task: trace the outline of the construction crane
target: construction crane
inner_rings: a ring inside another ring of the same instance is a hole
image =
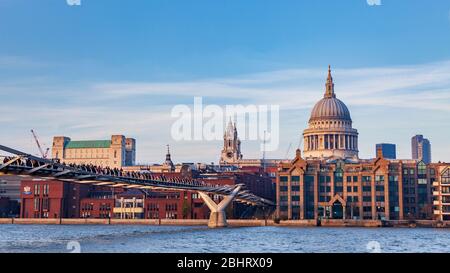
[[[288,156],[292,146],[292,142],[290,142],[285,155],[285,159],[288,159]]]
[[[49,152],[49,148],[46,149],[44,153],[44,151],[41,146],[37,136],[34,130],[32,129],[31,128],[31,132],[33,136],[39,150],[42,157],[43,158],[47,158],[48,152]]]
[[[263,169],[265,173],[266,171],[265,156],[266,150],[265,152],[266,146],[266,131],[264,131],[263,147],[263,154],[262,159]]]

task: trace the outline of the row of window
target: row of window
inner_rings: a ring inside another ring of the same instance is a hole
[[[44,184],[43,186],[42,184],[42,193],[45,197],[46,196],[49,194],[49,186],[48,184]],[[35,184],[34,187],[34,195],[40,195],[41,193],[41,185],[39,184]]]
[[[39,211],[43,210],[44,211],[48,211],[50,206],[50,200],[47,198],[42,199],[36,198],[34,198],[33,206],[34,210],[35,211]]]

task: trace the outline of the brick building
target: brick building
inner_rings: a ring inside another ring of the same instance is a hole
[[[439,164],[426,164],[422,161],[412,160],[392,160],[383,158],[381,152],[376,159],[351,161],[342,159],[328,160],[309,160],[302,158],[299,149],[296,157],[292,162],[280,164],[277,180],[277,217],[284,219],[315,219],[322,218],[345,219],[376,219],[397,220],[420,219],[433,219],[433,192],[441,203],[443,199],[434,188],[437,181],[446,181],[441,178],[442,169]]]
[[[432,163],[431,166],[436,170],[437,178],[433,183],[433,213],[436,220],[444,221],[443,220],[450,221],[450,163]]]
[[[81,199],[80,216],[83,218],[105,218],[128,219],[207,219],[210,212],[198,195],[199,194],[184,191],[180,192],[164,191],[154,191],[146,193],[136,190],[132,190],[118,194],[101,197],[90,197]]]
[[[208,219],[210,211],[197,192],[157,190],[145,191],[85,185],[81,184],[61,182],[54,180],[33,179],[21,181],[21,205],[20,217],[27,218],[91,218],[148,219]],[[274,196],[270,177],[247,170],[207,173],[186,170],[182,172],[168,172],[163,174],[170,179],[192,177],[199,179],[211,184],[222,185],[229,185],[244,184],[248,190],[262,197],[273,200]],[[240,218],[249,206],[235,203],[229,207],[228,214],[230,218]],[[213,195],[213,199],[220,203],[222,196]]]
[[[80,215],[80,199],[88,195],[90,187],[85,185],[66,183],[54,180],[35,179],[21,181],[21,203],[20,218],[78,218]]]

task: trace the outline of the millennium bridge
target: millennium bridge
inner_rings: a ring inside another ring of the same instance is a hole
[[[37,157],[2,145],[0,145],[0,150],[11,154],[11,156],[4,156],[0,155],[0,175],[17,175],[21,177],[37,176],[46,179],[52,179],[66,182],[102,186],[139,189],[145,191],[155,189],[197,192],[211,211],[208,226],[212,228],[227,226],[226,215],[225,208],[233,201],[241,202],[248,205],[260,207],[273,207],[274,203],[272,201],[259,197],[245,189],[245,184],[229,185],[211,185],[202,181],[188,180],[166,180],[163,176],[147,175],[142,175],[138,172],[127,172],[123,173],[98,171],[97,169],[72,164],[68,165],[61,163],[56,159],[49,159]],[[209,196],[212,194],[224,197],[218,204]]]

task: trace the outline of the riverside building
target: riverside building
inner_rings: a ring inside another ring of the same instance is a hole
[[[313,107],[307,129],[303,131],[304,143],[304,151],[297,150],[295,158],[289,162],[280,162],[276,177],[276,199],[277,203],[276,216],[281,219],[318,219],[322,218],[343,219],[392,220],[445,218],[450,216],[450,183],[442,166],[438,164],[428,164],[422,160],[408,160],[389,159],[385,157],[381,146],[377,147],[376,159],[359,159],[358,154],[358,131],[353,128],[350,112],[345,104],[336,97],[331,70],[329,67],[324,97]]]

